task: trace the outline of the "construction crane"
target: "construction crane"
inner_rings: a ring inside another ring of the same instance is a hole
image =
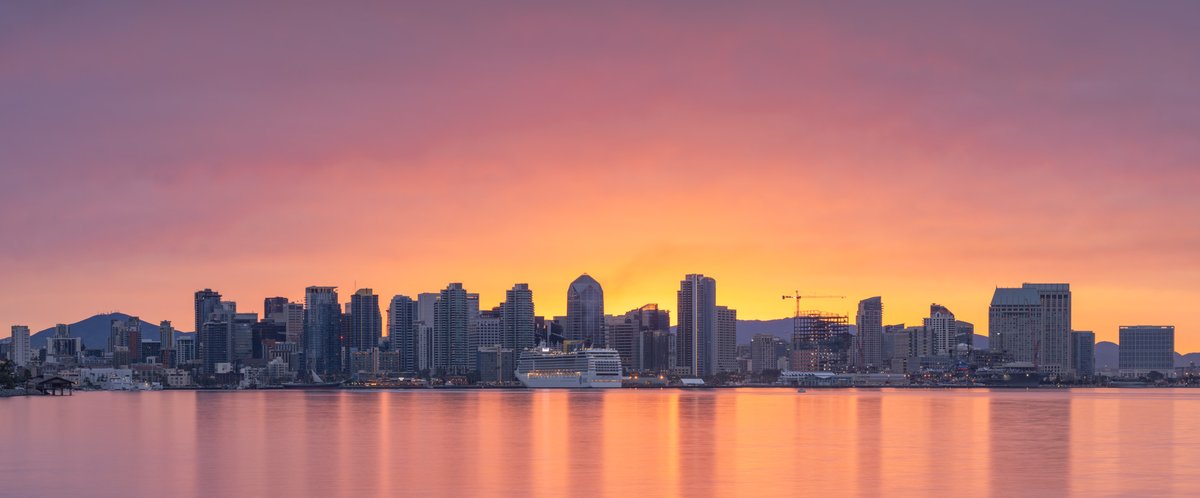
[[[782,299],[795,299],[795,313],[794,318],[798,320],[800,316],[801,303],[801,299],[844,299],[846,296],[822,295],[802,295],[797,289],[793,295],[783,295]]]

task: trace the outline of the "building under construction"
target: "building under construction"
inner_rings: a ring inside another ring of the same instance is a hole
[[[790,360],[790,368],[794,371],[812,371],[847,372],[850,368],[849,354],[852,346],[852,337],[849,331],[849,316],[815,311],[805,311],[797,314],[794,320],[794,329],[792,339],[792,352]]]

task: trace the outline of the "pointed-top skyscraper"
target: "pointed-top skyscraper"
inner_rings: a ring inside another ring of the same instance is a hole
[[[565,339],[582,341],[586,344],[593,346],[604,346],[604,301],[602,288],[596,280],[585,273],[573,281],[568,288],[567,295],[567,315],[566,326],[564,331]]]

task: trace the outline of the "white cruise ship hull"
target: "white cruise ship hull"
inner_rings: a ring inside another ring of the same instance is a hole
[[[594,378],[583,375],[556,375],[517,373],[518,379],[526,388],[622,388],[622,381],[621,377]]]

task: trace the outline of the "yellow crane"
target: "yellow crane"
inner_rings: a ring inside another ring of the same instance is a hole
[[[797,289],[793,295],[783,295],[782,299],[795,299],[795,313],[794,318],[797,319],[800,317],[800,311],[801,299],[844,299],[846,296],[822,295],[802,295]]]

